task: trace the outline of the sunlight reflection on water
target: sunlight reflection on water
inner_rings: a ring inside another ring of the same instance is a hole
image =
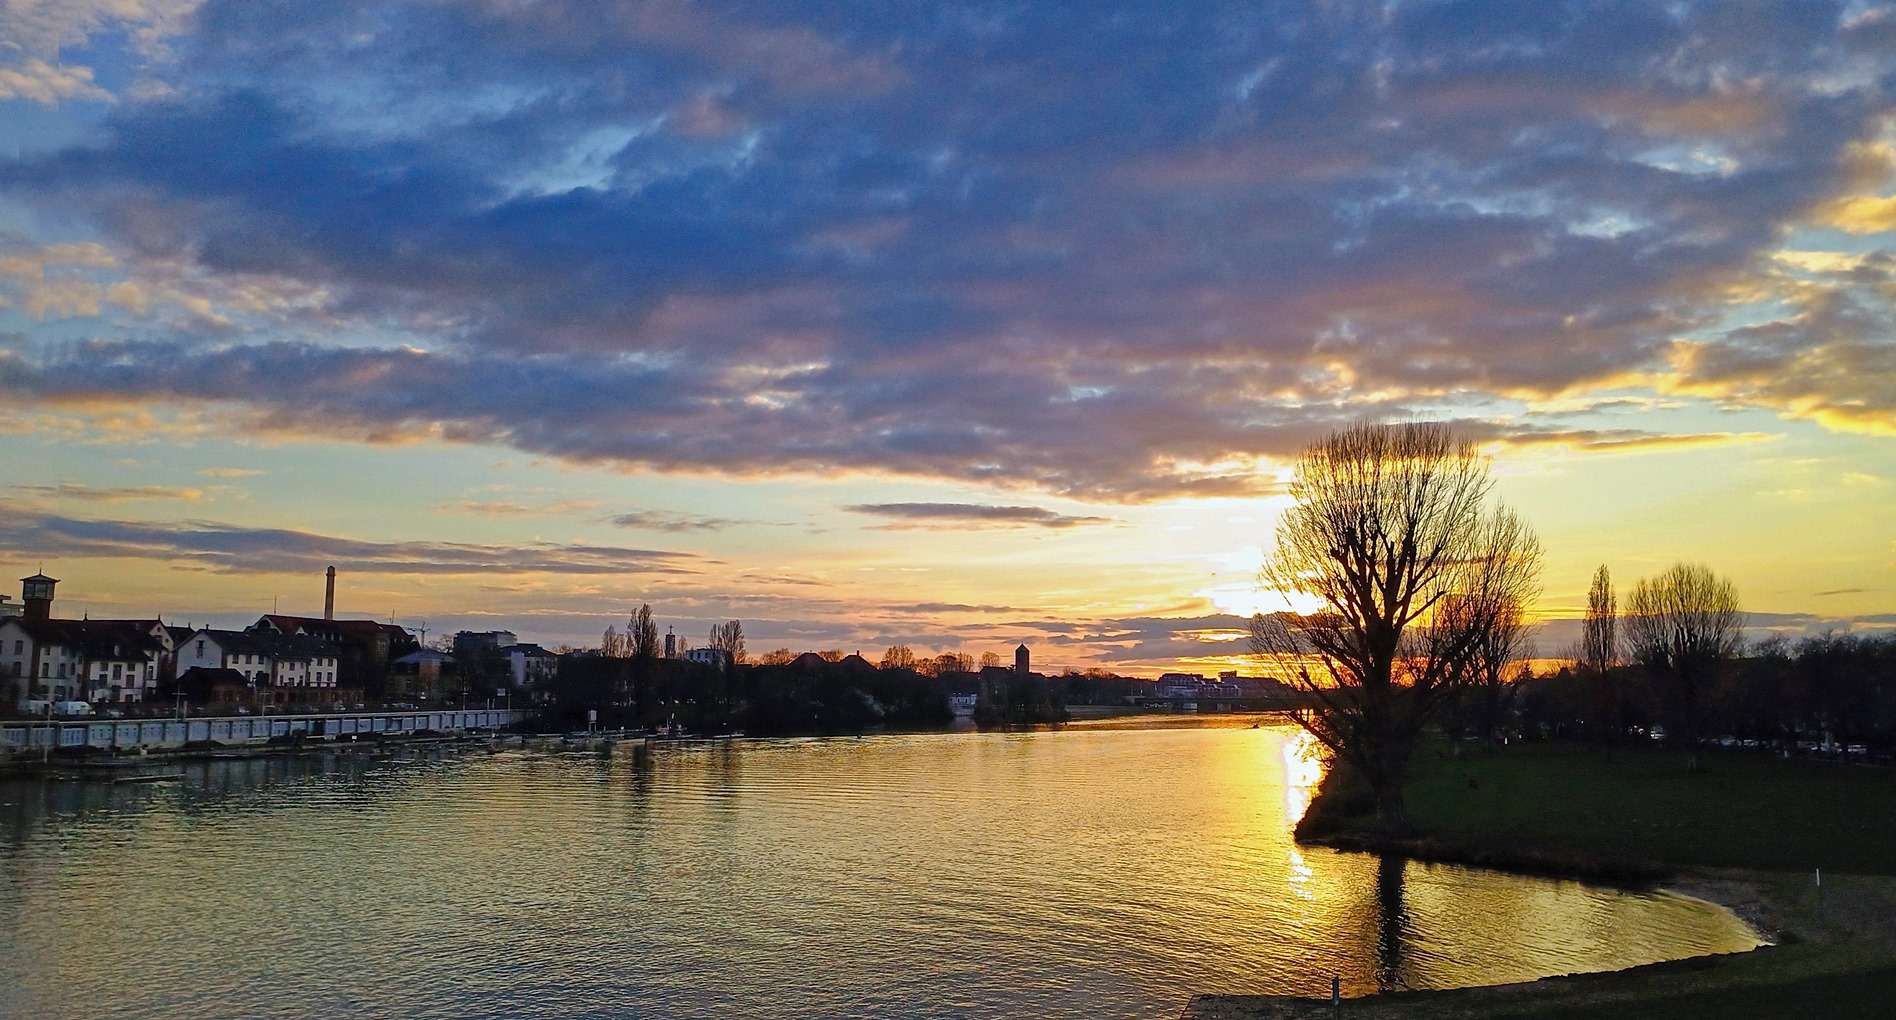
[[[1287,835],[1315,783],[1300,732],[1245,728],[1074,727],[1061,732],[914,735],[668,745],[603,754],[518,751],[369,758],[344,755],[191,765],[182,784],[131,788],[81,784],[0,784],[0,1016],[656,1016],[1145,1017],[1175,1014],[1192,992],[1327,992],[1331,973],[1353,994],[1383,986],[1440,987],[1612,967],[1757,945],[1736,918],[1696,900],[1294,847]]]

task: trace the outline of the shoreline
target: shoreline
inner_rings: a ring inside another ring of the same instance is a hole
[[[1411,1020],[1457,1017],[1513,1017],[1572,1009],[1587,1015],[1639,1003],[1657,1003],[1707,991],[1733,991],[1741,996],[1776,985],[1846,978],[1864,968],[1896,966],[1896,877],[1826,874],[1827,897],[1819,901],[1812,876],[1746,869],[1682,868],[1660,880],[1639,887],[1694,898],[1729,911],[1766,941],[1747,952],[1695,956],[1616,970],[1552,975],[1534,980],[1446,989],[1390,991],[1343,999],[1343,1011],[1353,1016]],[[1191,997],[1179,1020],[1330,1020],[1334,1016],[1329,999],[1284,995],[1202,994]],[[1526,870],[1414,855],[1411,841],[1394,840],[1389,850],[1411,859],[1606,885],[1595,875],[1561,874],[1548,865]],[[1350,847],[1349,852],[1380,852]]]
[[[1532,981],[1441,990],[1379,992],[1345,1000],[1343,1009],[1353,1015],[1409,1020],[1454,1016],[1508,1020],[1519,1017],[1614,1017],[1804,1015],[1819,1002],[1827,1017],[1885,1016],[1886,989],[1896,977],[1896,874],[1821,873],[1780,869],[1667,862],[1663,843],[1588,841],[1571,827],[1536,845],[1519,829],[1488,835],[1439,823],[1435,831],[1452,835],[1392,837],[1373,831],[1371,819],[1354,815],[1351,791],[1327,778],[1297,828],[1295,842],[1306,845],[1690,897],[1726,910],[1752,930],[1764,944],[1750,951],[1694,957],[1611,971],[1550,976]],[[1329,1000],[1270,995],[1197,995],[1185,1006],[1181,1020],[1254,1020],[1333,1016]],[[1715,824],[1702,835],[1712,845],[1733,836]],[[1748,849],[1700,856],[1764,857]]]

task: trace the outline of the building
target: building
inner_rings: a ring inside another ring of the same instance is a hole
[[[43,620],[50,619],[55,587],[58,580],[47,576],[42,573],[21,579],[23,594],[23,618],[31,620]]]
[[[0,616],[0,682],[15,703],[34,698],[96,702],[139,702],[147,699],[170,668],[171,631],[158,620],[59,620],[51,617],[55,579],[39,574],[22,579],[24,603],[19,614]]]
[[[513,632],[500,630],[484,632],[461,631],[456,633],[453,639],[453,653],[457,659],[470,661],[479,659],[483,654],[506,650],[517,643],[517,637]]]
[[[246,631],[252,633],[311,638],[333,647],[337,654],[339,683],[343,688],[379,690],[386,681],[392,660],[419,648],[418,642],[402,627],[371,620],[333,620],[271,613],[263,616]]]
[[[730,651],[714,648],[694,648],[687,651],[684,656],[686,661],[713,666],[727,671],[732,665],[732,657]],[[799,657],[795,664],[802,666],[804,662],[804,657]],[[805,656],[815,656],[815,653],[805,653]],[[818,662],[823,662],[820,657],[816,657]]]
[[[386,694],[392,697],[403,697],[407,696],[432,697],[441,689],[441,676],[455,665],[455,659],[447,653],[424,648],[400,657],[391,662]]]
[[[181,673],[193,669],[231,669],[238,672],[262,702],[335,702],[340,684],[342,651],[336,646],[305,634],[285,634],[272,631],[234,631],[207,629],[197,631],[178,647],[177,662]]]
[[[252,688],[243,674],[235,669],[192,667],[181,672],[176,679],[177,688],[190,703],[199,705],[240,703],[252,699]]]
[[[64,701],[79,700],[85,672],[80,635],[63,622],[17,616],[0,620],[0,674],[8,683],[11,702],[19,703],[34,698]]]
[[[319,618],[272,613],[263,615],[247,631],[314,638],[334,647],[338,653],[340,687],[362,690],[378,696],[384,690],[392,660],[419,649],[419,643],[407,630],[392,623],[383,623],[372,620],[337,620],[334,613],[336,572],[333,566],[327,569],[323,617]]]
[[[504,649],[509,658],[514,688],[531,690],[542,688],[555,679],[558,669],[558,656],[533,643],[514,643]]]

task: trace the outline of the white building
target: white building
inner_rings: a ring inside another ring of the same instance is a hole
[[[15,702],[36,698],[98,702],[142,702],[153,692],[167,663],[169,635],[157,621],[65,620],[0,617],[0,679]]]
[[[236,670],[261,695],[277,700],[332,697],[338,682],[338,650],[332,645],[310,636],[200,629],[179,645],[176,654],[178,672],[197,667],[208,669],[226,668]]]
[[[556,677],[558,666],[558,656],[533,643],[515,643],[502,649],[509,657],[514,687],[524,689],[533,689],[542,687]]]

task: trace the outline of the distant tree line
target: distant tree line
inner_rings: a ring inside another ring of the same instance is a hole
[[[755,665],[749,664],[741,620],[712,626],[705,646],[725,653],[720,664],[662,657],[649,605],[632,614],[626,630],[608,629],[598,655],[564,656],[552,687],[554,720],[572,728],[586,724],[589,711],[606,727],[676,726],[697,733],[743,732],[756,735],[816,732],[856,732],[879,727],[926,728],[946,726],[953,718],[945,685],[895,656],[885,656],[886,668],[872,667],[859,658],[848,661],[840,650],[819,653],[820,668],[783,649],[763,654]]]
[[[1555,674],[1522,684],[1520,720],[1530,730],[1595,741],[1622,741],[1656,736],[1690,749],[1727,738],[1773,746],[1856,744],[1883,751],[1896,750],[1896,634],[1826,634],[1793,640],[1775,636],[1747,645],[1742,636],[1743,618],[1733,584],[1701,565],[1681,564],[1637,585],[1621,619],[1606,566],[1596,571],[1580,646]]]

